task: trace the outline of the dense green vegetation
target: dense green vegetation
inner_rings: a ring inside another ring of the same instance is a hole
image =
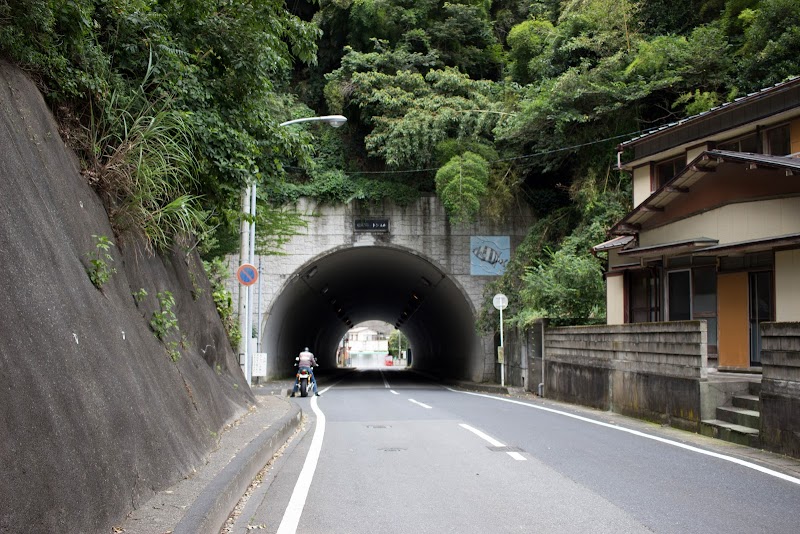
[[[408,338],[399,330],[395,329],[391,333],[388,340],[388,353],[392,355],[395,358],[400,358],[408,349],[410,345]]]
[[[522,323],[538,316],[600,318],[604,315],[601,263],[587,251],[628,208],[630,183],[614,169],[616,144],[642,131],[691,115],[800,73],[800,4],[794,0],[319,0],[286,3],[275,0],[0,0],[0,54],[34,73],[74,146],[83,155],[87,179],[103,193],[118,232],[135,228],[161,249],[177,234],[197,234],[208,258],[235,250],[241,187],[256,179],[262,196],[258,215],[262,250],[274,250],[301,220],[283,205],[305,194],[329,202],[390,199],[403,204],[422,192],[437,192],[454,221],[468,220],[479,211],[499,218],[517,202],[528,202],[540,218],[502,277],[488,291],[504,291],[511,299],[509,314]],[[315,126],[280,128],[277,124],[292,117],[329,113],[344,113],[350,121],[341,131]]]

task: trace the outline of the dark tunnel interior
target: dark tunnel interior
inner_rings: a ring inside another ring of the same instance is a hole
[[[307,345],[318,358],[321,373],[336,366],[336,353],[340,340],[349,328],[368,320],[380,320],[398,327],[409,340],[411,349],[410,365],[412,369],[445,378],[460,379],[468,377],[473,368],[479,368],[483,365],[474,324],[474,315],[468,298],[453,280],[430,262],[413,252],[381,246],[363,246],[339,250],[310,262],[293,275],[283,288],[266,317],[263,333],[270,377],[285,377],[294,374],[294,357]]]

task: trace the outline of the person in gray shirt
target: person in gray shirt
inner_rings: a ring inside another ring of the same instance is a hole
[[[316,380],[313,371],[313,367],[318,365],[314,356],[310,351],[308,347],[307,347],[298,355],[298,371],[304,368],[308,370],[310,375],[310,379],[313,387],[313,391],[316,396],[322,396],[318,393]],[[296,379],[292,392],[290,396],[294,397],[299,390],[299,375]]]

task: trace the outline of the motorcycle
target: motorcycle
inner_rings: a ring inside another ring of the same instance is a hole
[[[299,390],[301,397],[307,397],[308,393],[310,377],[310,373],[308,369],[305,368],[298,370],[297,377],[299,380]]]
[[[300,396],[303,397],[307,397],[309,393],[309,388],[311,381],[311,372],[308,368],[302,367],[304,368],[299,368],[296,377],[298,379]],[[295,359],[299,361],[299,357]],[[296,362],[295,366],[299,365]]]

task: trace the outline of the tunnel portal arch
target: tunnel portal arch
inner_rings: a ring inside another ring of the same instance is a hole
[[[283,286],[263,322],[264,350],[271,356],[268,365],[277,376],[291,374],[295,355],[308,345],[324,367],[335,367],[336,351],[341,338],[353,325],[369,320],[380,320],[398,327],[408,338],[413,348],[413,368],[433,374],[466,378],[483,371],[484,362],[481,341],[474,328],[475,309],[463,288],[439,266],[414,251],[395,246],[376,245],[356,247],[341,247],[313,259],[297,270]]]
[[[345,317],[353,324],[369,319],[383,320],[393,325],[398,323],[413,291],[425,287],[425,299],[400,326],[415,348],[413,367],[441,374],[443,378],[464,379],[479,382],[496,382],[499,378],[492,335],[477,335],[475,327],[475,313],[484,305],[486,285],[498,276],[473,272],[472,263],[485,252],[472,241],[496,237],[507,241],[509,254],[522,242],[534,220],[530,207],[521,204],[499,221],[482,219],[470,224],[455,224],[449,221],[441,203],[435,195],[426,195],[406,207],[386,201],[379,203],[352,202],[338,205],[323,204],[308,198],[300,198],[294,207],[306,219],[307,227],[284,245],[280,255],[256,257],[260,278],[251,311],[261,334],[261,351],[268,354],[268,378],[280,378],[292,374],[293,355],[308,344],[317,346],[325,361],[335,362],[330,347],[340,339],[348,327]],[[358,296],[339,312],[330,306],[330,299],[349,297]],[[328,279],[328,292],[337,291],[338,296],[321,301],[322,279]],[[299,324],[308,324],[307,330],[315,330],[312,341],[299,328]],[[239,266],[238,256],[229,256],[231,272]],[[328,302],[327,311],[315,308],[323,302]],[[365,280],[373,290],[359,290]],[[240,295],[234,290],[234,306]],[[330,281],[343,285],[337,290]]]

